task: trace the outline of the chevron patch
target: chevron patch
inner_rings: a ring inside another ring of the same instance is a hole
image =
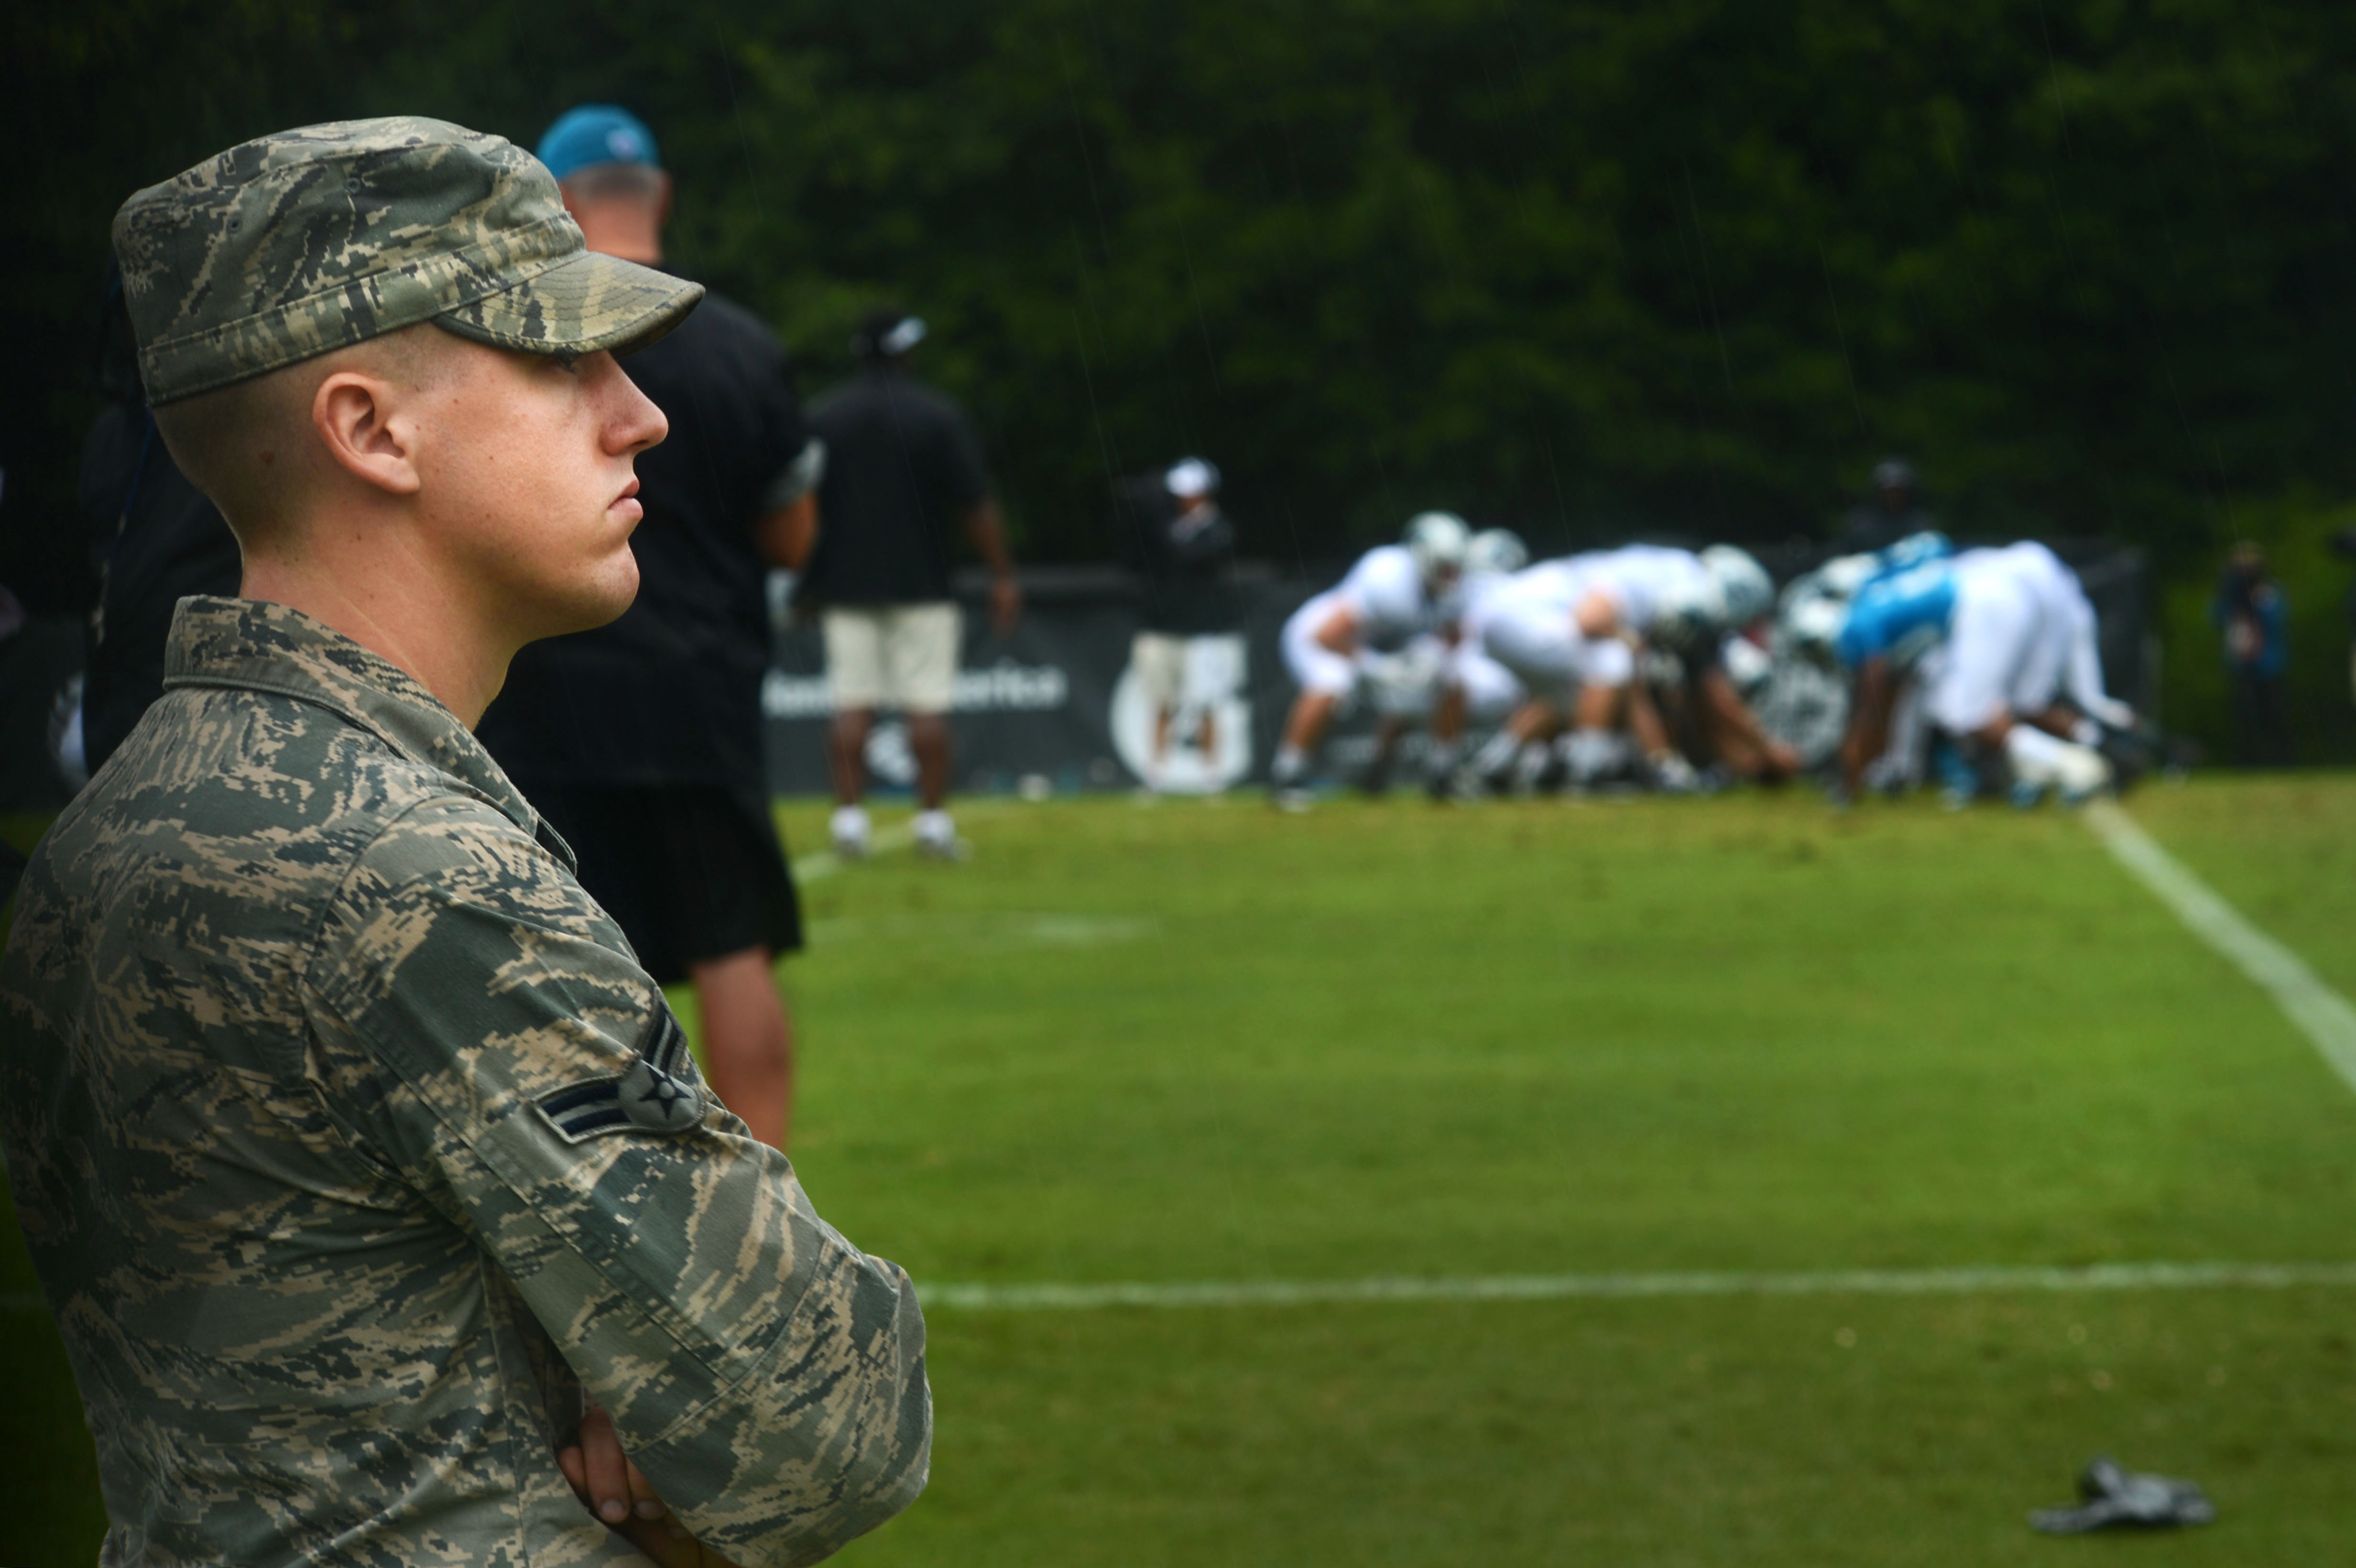
[[[541,1113],[567,1142],[576,1143],[605,1133],[636,1131],[675,1133],[699,1124],[703,1111],[703,1095],[685,1035],[666,1004],[659,1004],[635,1061],[625,1072],[580,1083],[552,1093],[536,1103]]]

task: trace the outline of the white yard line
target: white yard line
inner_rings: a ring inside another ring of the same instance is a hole
[[[2161,848],[2129,815],[2111,802],[2096,801],[2085,808],[2085,819],[2115,859],[2174,912],[2186,927],[2265,991],[2351,1088],[2356,1090],[2356,1007],[2317,976],[2298,955],[2258,928]]]
[[[1162,1308],[1270,1307],[1325,1304],[1732,1296],[1901,1296],[2023,1292],[2053,1293],[2219,1288],[2278,1289],[2304,1286],[2356,1287],[2356,1263],[2244,1264],[2213,1262],[2115,1264],[2074,1267],[1992,1266],[1934,1269],[1614,1274],[1441,1277],[1379,1277],[1354,1280],[992,1285],[949,1284],[917,1286],[926,1307],[973,1310],[1087,1310],[1123,1307]]]
[[[1091,1310],[1112,1307],[1206,1308],[1359,1303],[1482,1302],[1524,1300],[1752,1296],[1900,1296],[2319,1287],[2356,1288],[2356,1263],[2262,1264],[2211,1263],[2100,1264],[2083,1267],[1993,1266],[1915,1270],[1844,1270],[1791,1273],[1719,1272],[1438,1277],[1379,1277],[1354,1280],[919,1285],[920,1298],[928,1308],[988,1311]],[[42,1311],[45,1304],[37,1292],[0,1293],[0,1314]]]
[[[832,875],[843,868],[844,862],[831,850],[816,852],[792,859],[791,868],[797,883],[811,881]],[[912,827],[903,825],[873,834],[868,853],[870,858],[910,847],[915,842]]]

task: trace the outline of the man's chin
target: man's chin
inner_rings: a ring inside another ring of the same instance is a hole
[[[538,618],[533,641],[596,629],[616,621],[635,602],[640,583],[634,559],[626,573],[616,574],[613,580],[585,586],[560,602],[546,605],[544,613]]]
[[[606,625],[621,617],[631,606],[637,595],[639,581],[637,572],[633,569],[624,588],[600,596],[592,603],[584,603],[584,620],[575,629],[584,631]]]

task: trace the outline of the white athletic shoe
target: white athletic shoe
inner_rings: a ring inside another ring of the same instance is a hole
[[[1660,793],[1676,795],[1686,795],[1703,793],[1700,774],[1683,755],[1673,752],[1665,752],[1650,759],[1648,764],[1654,785]]]
[[[872,837],[871,822],[863,807],[856,805],[843,805],[835,809],[830,819],[830,835],[834,852],[838,859],[848,860],[862,859],[868,855]]]
[[[2079,806],[2109,789],[2114,782],[2113,771],[2107,759],[2093,748],[2072,744],[2067,748],[2057,781],[2057,796],[2065,806]]]
[[[916,850],[923,858],[949,862],[963,861],[970,857],[970,846],[957,835],[952,819],[946,811],[930,810],[918,813],[913,823]]]

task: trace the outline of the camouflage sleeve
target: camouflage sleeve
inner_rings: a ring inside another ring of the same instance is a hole
[[[926,1483],[931,1427],[922,1326],[909,1278],[894,1264],[864,1255],[816,1216],[784,1156],[755,1141],[701,1085],[675,1020],[616,929],[559,862],[505,817],[474,802],[444,801],[410,812],[363,856],[326,921],[305,981],[327,1095],[367,1144],[505,1269],[648,1477],[702,1541],[746,1568],[813,1563],[905,1508]]]

